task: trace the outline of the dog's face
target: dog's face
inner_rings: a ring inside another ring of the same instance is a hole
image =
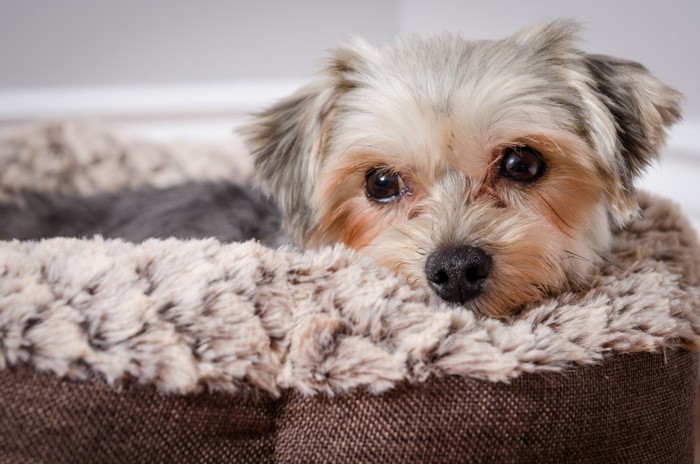
[[[679,118],[679,94],[658,80],[636,63],[583,53],[572,46],[575,24],[558,22],[523,31],[505,40],[469,42],[449,34],[427,40],[412,38],[379,50],[363,43],[336,50],[319,79],[258,116],[246,131],[260,186],[281,208],[288,228],[299,244],[308,248],[340,241],[407,277],[415,285],[430,286],[439,297],[490,316],[503,317],[525,304],[583,282],[608,247],[612,230],[632,220],[638,212],[633,181],[657,155],[668,126]]]

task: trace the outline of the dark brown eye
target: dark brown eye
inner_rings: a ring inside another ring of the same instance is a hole
[[[543,174],[545,168],[545,164],[539,152],[533,148],[526,145],[520,145],[516,146],[510,146],[505,148],[502,153],[500,172],[502,176],[515,181],[522,182],[530,182],[535,180]]]
[[[409,191],[399,174],[386,169],[378,168],[373,168],[365,175],[365,190],[367,197],[374,201],[381,203],[389,203],[399,200],[403,195]]]

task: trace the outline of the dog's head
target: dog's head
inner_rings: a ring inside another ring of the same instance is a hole
[[[450,34],[428,39],[411,38],[378,50],[362,42],[335,51],[318,79],[258,116],[246,130],[260,188],[276,201],[295,240],[306,248],[340,241],[406,276],[413,284],[430,286],[438,296],[491,316],[505,316],[521,305],[582,282],[609,245],[611,229],[625,225],[639,213],[633,181],[657,155],[665,137],[665,128],[679,118],[679,94],[634,62],[583,53],[572,45],[577,25],[567,22],[555,22],[522,31],[502,41],[466,41]]]

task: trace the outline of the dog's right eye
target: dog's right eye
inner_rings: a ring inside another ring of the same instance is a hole
[[[365,179],[365,192],[368,198],[376,202],[383,203],[390,203],[399,200],[405,194],[410,191],[399,174],[386,169],[374,168],[367,172]]]
[[[545,169],[545,164],[540,153],[533,148],[526,145],[507,146],[503,151],[500,169],[501,175],[509,179],[520,182],[532,182],[541,176]]]

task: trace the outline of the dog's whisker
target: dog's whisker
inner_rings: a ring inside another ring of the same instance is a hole
[[[382,147],[378,145],[366,143],[361,143],[361,141],[372,137],[366,136],[348,145],[343,151],[344,156],[349,150],[354,149],[371,149],[378,152],[382,153],[386,153],[398,158],[400,155],[396,152],[387,148],[388,147]]]
[[[618,269],[623,269],[622,267],[608,258],[604,256],[600,253],[596,253],[596,256],[602,261],[609,265],[614,267]]]
[[[407,238],[407,239],[412,240],[412,237],[405,232],[399,229],[399,228],[392,224],[389,224],[389,227],[393,229],[396,232],[402,235]]]
[[[568,256],[561,257],[560,259],[575,259],[583,261],[589,263],[593,264],[595,263],[592,259],[584,257],[579,254],[572,252],[568,250],[564,250],[562,251],[568,255]]]
[[[342,156],[346,156],[348,151],[353,148],[362,148],[363,145],[360,142],[368,139],[372,137],[370,136],[364,136],[352,142],[352,143],[345,147],[345,148],[341,153]]]
[[[569,250],[563,250],[563,252],[570,256],[560,258],[563,259],[577,259],[592,264],[596,264],[597,261],[580,255]],[[596,253],[596,258],[606,263],[607,264],[622,270],[620,266],[604,256],[599,253]]]
[[[543,201],[552,212],[559,220],[563,224],[571,230],[575,230],[575,228],[565,221],[557,211],[545,197],[538,192],[536,194],[541,201]],[[566,235],[571,239],[574,240],[574,238],[569,232],[561,230]]]

